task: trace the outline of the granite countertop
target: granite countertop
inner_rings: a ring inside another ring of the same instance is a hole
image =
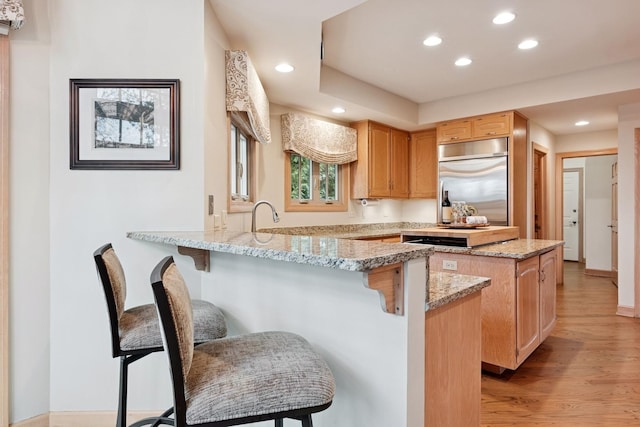
[[[327,236],[345,239],[356,239],[379,238],[398,236],[406,229],[412,229],[429,227],[434,225],[429,223],[407,222],[396,222],[392,223],[347,224],[334,225],[316,226],[281,227],[267,228],[257,230],[261,232],[292,235]]]
[[[564,241],[556,240],[524,239],[516,239],[498,243],[485,245],[472,248],[459,247],[435,245],[433,247],[435,252],[439,252],[485,256],[507,258],[511,258],[521,260],[543,253],[558,246],[564,245]]]
[[[166,232],[128,232],[127,237],[133,239],[225,253],[249,256],[351,271],[367,271],[374,268],[428,256],[433,252],[433,245],[412,245],[397,243],[386,243],[341,239],[335,237],[242,232],[230,230],[217,230],[215,231]]]
[[[457,274],[442,272],[430,272],[425,305],[425,311],[435,309],[455,301],[466,296],[479,291],[483,288],[489,286],[491,282],[490,278]]]

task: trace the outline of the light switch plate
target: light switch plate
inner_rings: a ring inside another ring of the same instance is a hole
[[[208,215],[213,215],[214,213],[214,197],[213,195],[209,195],[208,198]]]

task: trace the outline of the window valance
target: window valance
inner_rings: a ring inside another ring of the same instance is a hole
[[[19,29],[23,25],[24,19],[24,11],[22,3],[22,0],[0,0],[0,21],[8,21],[11,27],[15,29]]]
[[[283,150],[292,151],[319,163],[343,164],[357,160],[357,133],[355,129],[316,119],[300,113],[288,113],[281,116]]]
[[[226,103],[227,111],[238,111],[246,113],[254,135],[260,143],[271,143],[269,120],[269,102],[258,76],[250,60],[246,51],[238,50],[226,50]]]

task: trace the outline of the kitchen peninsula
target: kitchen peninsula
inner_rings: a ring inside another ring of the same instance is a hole
[[[443,337],[448,336],[447,329],[429,338],[427,324],[448,326],[447,316],[472,316],[466,307],[478,307],[478,313],[471,323],[477,327],[475,336],[479,346],[479,312],[480,290],[490,284],[487,278],[465,278],[444,274],[427,275],[428,258],[434,250],[430,245],[410,245],[348,240],[323,236],[289,235],[222,230],[206,232],[130,232],[127,237],[150,244],[166,244],[176,247],[176,253],[193,256],[197,268],[207,272],[202,275],[202,298],[215,302],[226,314],[232,334],[268,330],[287,330],[305,336],[328,362],[336,379],[336,396],[331,408],[316,415],[313,423],[319,427],[338,425],[365,425],[369,427],[407,426],[422,427],[436,410],[425,403],[425,386],[448,381],[436,364],[445,361],[449,355],[433,351],[450,345]],[[478,351],[476,360],[468,364],[478,384],[475,405],[480,403]],[[183,257],[175,257],[181,268],[194,268]],[[428,366],[427,354],[436,354],[432,364]],[[451,328],[449,332],[461,334],[460,329]],[[435,320],[430,323],[429,311],[433,312]],[[441,375],[430,383],[429,374],[433,377]]]

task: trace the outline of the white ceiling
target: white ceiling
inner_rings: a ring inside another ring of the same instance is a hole
[[[271,102],[343,121],[369,118],[410,129],[433,126],[429,112],[448,105],[456,107],[434,115],[438,120],[456,118],[470,99],[486,99],[485,113],[513,107],[554,134],[617,129],[617,105],[640,102],[640,77],[618,71],[640,63],[640,0],[455,0],[209,0],[226,33],[232,48],[248,50]],[[505,10],[514,11],[518,17],[511,23],[499,27],[491,22],[494,15]],[[287,75],[274,72],[273,67],[281,61],[291,62],[297,70]],[[536,38],[540,43],[537,48],[527,51],[518,50],[517,44],[525,38]],[[421,42],[434,32],[445,40],[439,47],[427,48]],[[459,68],[452,63],[463,54],[474,61],[469,67]],[[329,110],[338,104],[347,107],[347,113],[340,117]],[[572,123],[580,119],[591,120],[591,125],[577,129]],[[496,102],[499,94],[519,93],[506,102]],[[614,80],[604,85],[597,76]],[[324,49],[324,59],[320,61],[321,45]]]

